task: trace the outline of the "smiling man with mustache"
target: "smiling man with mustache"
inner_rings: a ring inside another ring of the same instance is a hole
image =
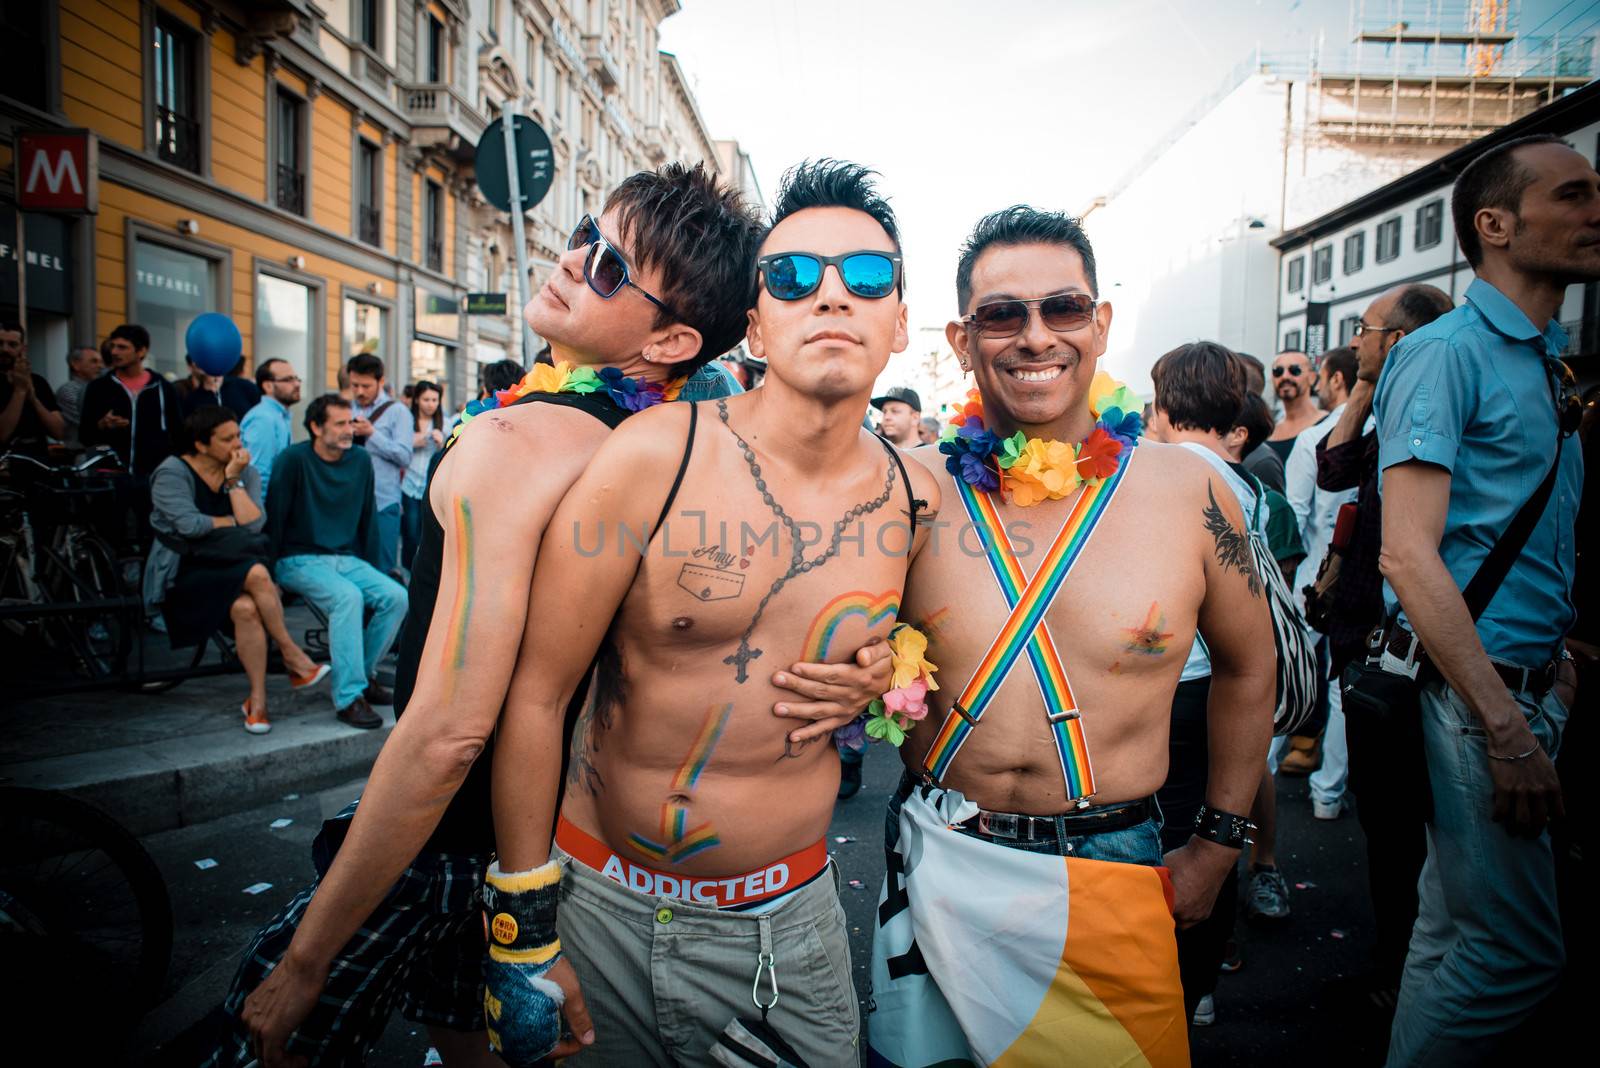
[[[936,475],[947,510],[975,526],[914,561],[904,618],[932,632],[929,654],[942,670],[931,713],[900,748],[907,772],[890,806],[887,876],[874,943],[871,1039],[875,1063],[915,1066],[970,1063],[1188,1063],[1174,927],[1206,918],[1242,842],[1271,731],[1275,648],[1238,501],[1214,466],[1185,448],[1139,442],[1138,398],[1097,371],[1113,316],[1109,303],[1098,299],[1092,247],[1076,219],[1019,205],[981,219],[959,256],[957,291],[962,317],[947,326],[947,340],[976,383],[954,438],[911,452]],[[1195,830],[1164,856],[1156,791],[1167,777],[1170,708],[1197,629],[1210,652],[1209,777]]]

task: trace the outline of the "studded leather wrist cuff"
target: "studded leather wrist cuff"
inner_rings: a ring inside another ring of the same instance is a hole
[[[1257,825],[1245,817],[1214,809],[1207,805],[1202,805],[1196,816],[1193,831],[1194,835],[1217,843],[1229,848],[1240,849],[1254,842],[1248,833],[1257,829]]]

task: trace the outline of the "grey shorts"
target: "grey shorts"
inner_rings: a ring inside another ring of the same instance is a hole
[[[817,1068],[857,1065],[860,1022],[851,973],[846,917],[837,892],[837,868],[799,888],[778,908],[764,914],[712,909],[671,898],[643,895],[626,888],[557,849],[566,870],[557,927],[565,953],[577,972],[597,1036],[594,1046],[563,1064],[592,1066],[713,1065],[708,1054],[720,1033],[738,1017],[761,1017],[752,997],[764,929],[772,947],[779,999],[767,1019],[809,1064]],[[763,1001],[769,987],[762,977]]]

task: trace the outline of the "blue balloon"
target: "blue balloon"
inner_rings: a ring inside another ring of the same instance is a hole
[[[210,312],[198,316],[187,328],[185,339],[188,356],[199,369],[209,375],[226,375],[236,366],[242,356],[242,335],[230,318],[220,313]]]

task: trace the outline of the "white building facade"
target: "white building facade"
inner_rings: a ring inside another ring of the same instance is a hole
[[[1349,342],[1361,314],[1375,297],[1395,285],[1417,283],[1437,286],[1458,303],[1475,275],[1460,254],[1450,213],[1451,186],[1464,166],[1493,144],[1538,132],[1559,135],[1587,158],[1600,166],[1600,82],[1595,82],[1428,165],[1286,233],[1271,243],[1278,252],[1275,351],[1298,350],[1315,354]],[[1596,379],[1595,357],[1600,350],[1600,285],[1571,286],[1559,317],[1569,337],[1568,356],[1579,357],[1580,378]]]

